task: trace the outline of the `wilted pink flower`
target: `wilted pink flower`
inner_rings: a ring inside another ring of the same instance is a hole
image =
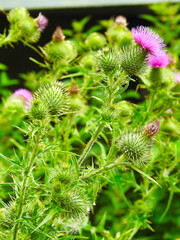
[[[30,104],[31,99],[32,101],[32,96],[31,92],[27,91],[29,90],[23,89],[19,89],[17,90],[13,93],[13,97],[17,97],[21,98],[25,100],[26,106],[29,106]]]
[[[115,19],[115,23],[118,25],[125,27],[129,24],[127,24],[127,19],[123,16],[117,16]]]
[[[150,53],[155,55],[159,54],[159,53],[165,45],[163,42],[163,39],[156,33],[147,27],[141,26],[136,27],[138,28],[132,28],[131,33],[132,31],[132,36],[136,43],[142,46],[142,48],[147,49]]]
[[[168,109],[167,111],[166,109],[166,113],[168,113],[172,114],[173,113],[172,109]]]
[[[174,74],[175,78],[175,80],[178,81],[176,82],[180,84],[180,72],[178,72]]]
[[[37,18],[36,17],[37,25],[42,33],[43,29],[44,30],[48,23],[48,20],[44,15],[43,16],[40,12]]]
[[[150,137],[152,137],[158,134],[159,130],[159,126],[160,124],[158,120],[155,120],[155,121],[146,125],[143,130],[144,134],[145,134]]]
[[[160,67],[164,68],[165,67],[169,64],[170,64],[170,62],[168,54],[167,55],[165,51],[162,51],[157,55],[148,54],[148,56],[147,61],[150,66],[154,68],[158,68]]]

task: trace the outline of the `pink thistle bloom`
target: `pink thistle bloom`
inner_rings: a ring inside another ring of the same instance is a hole
[[[167,55],[165,51],[162,51],[157,55],[148,54],[148,57],[147,61],[150,66],[154,68],[158,68],[160,67],[165,68],[169,63],[170,65],[170,60],[168,54]]]
[[[165,48],[165,44],[163,43],[163,39],[156,33],[147,27],[141,26],[136,27],[138,28],[132,28],[131,33],[132,31],[132,36],[136,43],[142,46],[142,48],[147,49],[150,53],[155,55],[159,54],[159,50],[160,52],[164,46]]]
[[[176,82],[180,84],[180,72],[178,72],[174,74],[175,78],[175,80],[178,81]]]
[[[13,97],[22,98],[25,102],[27,107],[28,105],[29,107],[30,103],[31,99],[32,101],[32,96],[31,92],[27,91],[29,90],[23,89],[19,89],[17,90],[13,93]]]
[[[44,30],[48,23],[48,19],[43,15],[40,13],[39,13],[38,17],[36,18],[37,24],[37,28],[38,26],[41,32]]]

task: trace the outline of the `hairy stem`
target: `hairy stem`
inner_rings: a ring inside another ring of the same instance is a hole
[[[23,206],[25,198],[25,193],[28,179],[30,171],[31,171],[38,148],[39,142],[39,138],[38,136],[37,141],[35,147],[33,151],[29,162],[27,166],[25,171],[24,171],[22,187],[21,186],[19,200],[18,205],[17,216],[16,220],[18,220],[22,215]],[[13,238],[11,239],[15,240],[17,239],[19,227],[19,223],[17,222],[14,227],[13,236]]]
[[[20,39],[21,42],[28,47],[32,49],[42,57],[45,57],[43,55],[37,48],[23,40],[24,39]]]
[[[95,131],[92,135],[91,139],[90,140],[87,144],[83,152],[78,161],[79,165],[81,165],[85,159],[88,153],[96,140],[99,135],[105,124],[104,122],[101,122]]]
[[[96,176],[105,172],[119,166],[121,163],[122,165],[122,162],[124,159],[125,158],[123,154],[122,156],[117,159],[114,163],[107,165],[104,166],[98,169],[96,169],[92,172],[86,175],[81,177],[82,180],[88,179],[88,178]]]

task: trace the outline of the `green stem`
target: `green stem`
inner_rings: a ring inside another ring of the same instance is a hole
[[[125,158],[123,154],[121,157],[117,159],[114,163],[107,165],[104,166],[98,169],[97,169],[94,171],[93,172],[81,177],[81,180],[84,180],[89,178],[92,177],[96,176],[105,172],[119,166],[121,163],[122,165],[122,162],[124,159]]]
[[[73,122],[73,115],[69,115],[67,120],[67,128],[65,130],[64,135],[64,139],[65,151],[68,153],[65,153],[65,161],[68,161],[69,153],[68,154],[69,146],[69,138]]]
[[[27,183],[27,179],[28,181],[29,174],[32,168],[37,151],[39,143],[39,137],[38,137],[36,145],[32,153],[30,160],[26,169],[24,172],[23,181],[22,186],[20,190],[20,194],[18,207],[17,216],[16,220],[19,220],[21,218],[22,214],[23,206],[25,198],[25,194]],[[13,236],[13,238],[11,239],[16,240],[17,238],[19,227],[19,223],[17,222],[14,227]]]
[[[90,140],[87,144],[83,152],[78,161],[79,165],[81,165],[85,159],[88,153],[96,140],[99,135],[105,124],[104,122],[101,122],[93,134]]]
[[[160,219],[160,221],[164,218],[168,211],[170,207],[174,194],[173,190],[172,192],[171,190],[169,197],[167,205],[165,210],[162,215]]]
[[[45,57],[43,55],[37,48],[23,40],[24,39],[20,39],[21,42],[25,45],[32,49],[42,57]]]
[[[112,87],[112,89],[116,89],[120,84],[121,82],[122,84],[122,80],[126,77],[127,77],[127,74],[124,70],[121,75],[117,81],[116,81]]]

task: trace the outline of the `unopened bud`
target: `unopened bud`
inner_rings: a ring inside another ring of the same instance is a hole
[[[79,88],[77,84],[76,83],[72,83],[72,84],[69,89],[69,92],[72,94],[78,94],[80,89]]]
[[[158,120],[155,120],[155,121],[146,125],[143,130],[144,134],[150,137],[152,137],[158,134],[159,130],[159,126],[160,124]]]
[[[58,41],[56,42],[61,41],[62,41],[66,38],[65,37],[60,26],[57,26],[55,32],[53,33],[52,40],[54,41]]]
[[[129,24],[127,24],[127,19],[123,16],[117,16],[115,19],[116,26],[117,25],[121,25],[119,26],[125,27]]]

